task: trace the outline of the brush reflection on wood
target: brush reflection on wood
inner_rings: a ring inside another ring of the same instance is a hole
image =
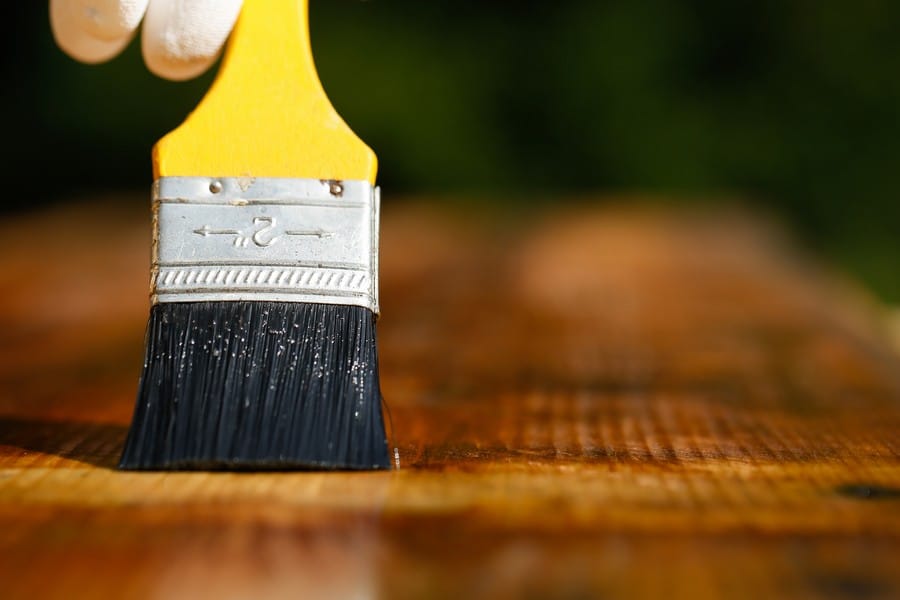
[[[113,200],[18,217],[0,226],[0,576],[4,597],[372,597],[773,597],[778,596],[887,597],[900,593],[900,363],[881,334],[877,305],[809,262],[768,225],[736,214],[705,215],[610,207],[525,214],[502,212],[476,215],[414,203],[387,205],[383,225],[381,368],[403,469],[386,473],[123,473],[114,471],[132,409],[145,323],[149,217],[138,202],[122,208]]]

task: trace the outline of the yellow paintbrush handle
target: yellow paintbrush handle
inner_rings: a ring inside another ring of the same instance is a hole
[[[153,150],[154,177],[185,176],[234,177],[274,177],[366,180],[374,184],[377,167],[376,156],[348,127],[330,104],[316,73],[309,40],[308,0],[245,0],[240,17],[233,33],[214,84],[196,109],[181,126],[161,139]]]

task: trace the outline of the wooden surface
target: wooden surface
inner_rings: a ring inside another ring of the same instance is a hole
[[[0,231],[0,598],[106,598],[502,598],[747,597],[887,598],[900,596],[900,363],[883,333],[878,305],[792,249],[776,229],[738,214],[683,214],[618,206],[524,213],[516,209],[478,216],[416,203],[386,204],[383,227],[381,369],[402,469],[384,473],[121,473],[114,470],[132,410],[145,324],[149,213],[145,202],[111,198],[6,220]]]

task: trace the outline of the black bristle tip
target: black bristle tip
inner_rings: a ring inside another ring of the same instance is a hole
[[[234,302],[160,303],[151,308],[147,332],[145,360],[133,419],[119,467],[128,470],[355,470],[386,469],[390,467],[382,410],[373,313],[364,307],[325,304],[245,301]]]

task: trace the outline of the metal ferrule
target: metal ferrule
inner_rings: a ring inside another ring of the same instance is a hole
[[[162,177],[153,184],[153,237],[151,293],[152,303],[215,301],[280,301],[359,305],[378,313],[378,254],[379,190],[365,181],[268,178]]]

